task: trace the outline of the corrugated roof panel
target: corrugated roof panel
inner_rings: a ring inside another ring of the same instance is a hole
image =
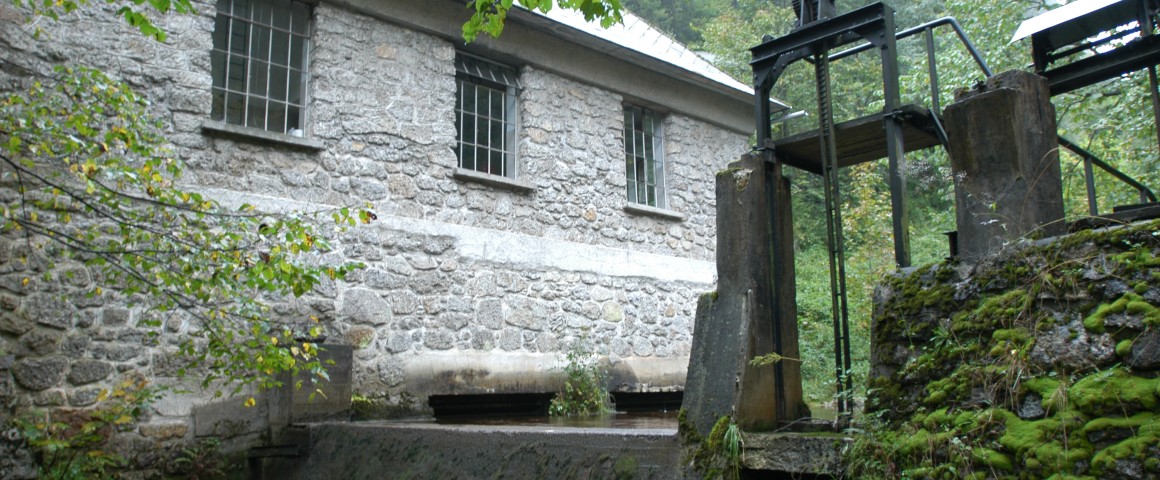
[[[1016,31],[1011,41],[1013,42],[1085,15],[1126,0],[1077,0],[1034,17],[1023,22]]]

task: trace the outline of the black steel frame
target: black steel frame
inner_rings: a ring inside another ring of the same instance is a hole
[[[819,106],[819,145],[824,162],[823,181],[826,193],[828,246],[830,260],[831,294],[834,323],[836,375],[838,384],[838,412],[845,419],[851,414],[852,404],[849,394],[852,390],[848,311],[842,230],[840,186],[837,177],[838,164],[829,85],[830,50],[862,39],[880,50],[883,74],[885,125],[889,163],[895,255],[898,265],[904,267],[910,264],[905,179],[901,173],[904,162],[903,127],[901,118],[895,115],[901,105],[893,8],[880,2],[838,16],[819,19],[801,15],[801,25],[785,36],[767,39],[761,44],[751,49],[756,105],[757,141],[766,161],[772,165],[772,188],[782,188],[782,168],[773,151],[771,110],[769,100],[773,86],[788,66],[800,60],[808,60],[814,63]],[[793,247],[780,244],[778,209],[772,208],[769,223],[773,230],[771,251],[775,278],[782,278],[781,249]],[[777,305],[795,300],[780,297],[780,289],[775,289],[774,332],[780,332],[785,319]],[[781,349],[780,333],[775,333],[774,348]],[[826,13],[826,8],[817,7],[812,11]],[[782,376],[779,370],[776,377],[780,382]]]

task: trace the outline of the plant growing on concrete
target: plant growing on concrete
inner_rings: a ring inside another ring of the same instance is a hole
[[[196,445],[183,448],[178,456],[173,460],[172,465],[174,472],[192,480],[202,480],[218,478],[225,478],[228,465],[222,453],[219,448],[221,444],[220,440],[211,437],[202,440]]]
[[[591,415],[609,413],[614,411],[606,383],[607,375],[601,368],[599,361],[584,339],[576,341],[566,354],[567,364],[564,368],[565,378],[563,388],[550,403],[549,412],[551,416]]]
[[[744,445],[739,427],[730,416],[723,416],[718,419],[707,437],[702,438],[690,430],[686,430],[687,433],[693,433],[693,437],[686,437],[685,440],[696,444],[689,454],[688,464],[704,479],[738,479],[740,475],[741,461]]]

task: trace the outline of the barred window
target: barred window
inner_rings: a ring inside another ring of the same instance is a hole
[[[301,136],[305,123],[306,91],[311,9],[307,3],[291,0],[218,0],[213,38],[214,46],[211,57],[213,77],[211,119],[232,124]]]
[[[663,150],[663,133],[658,115],[653,111],[639,107],[626,105],[624,109],[624,138],[626,165],[627,195],[629,202],[661,208],[665,208]]]
[[[484,173],[515,178],[517,96],[521,86],[514,69],[472,56],[461,53],[456,56],[456,75],[457,92],[455,112],[458,141],[456,151],[460,167]]]

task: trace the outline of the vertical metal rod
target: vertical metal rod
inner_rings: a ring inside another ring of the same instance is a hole
[[[772,131],[771,112],[769,97],[772,89],[772,82],[765,78],[759,80],[755,87],[756,117],[757,132],[756,133],[756,147],[759,149],[765,149],[771,138]]]
[[[783,354],[786,352],[783,335],[784,328],[787,322],[797,320],[784,318],[785,302],[793,301],[782,297],[782,283],[786,266],[782,264],[783,250],[786,246],[782,244],[783,235],[780,203],[782,184],[782,168],[771,150],[764,150],[762,156],[766,163],[767,198],[769,229],[769,238],[771,239],[770,260],[771,271],[770,296],[773,300],[771,313],[773,342],[773,351]],[[774,395],[776,418],[780,420],[790,420],[788,400],[786,395],[785,384],[784,362],[776,362],[774,366]]]
[[[931,92],[932,108],[934,112],[941,113],[941,106],[940,102],[936,54],[935,50],[936,48],[933,32],[933,27],[928,27],[925,31],[927,50],[927,59]]]
[[[1154,125],[1156,132],[1158,149],[1160,149],[1160,90],[1158,90],[1158,82],[1156,70],[1154,65],[1149,65],[1147,69],[1149,77],[1150,87],[1150,96],[1153,110],[1154,120]],[[1151,36],[1155,34],[1155,27],[1154,20],[1147,6],[1147,2],[1141,1],[1137,13],[1140,32],[1145,37]],[[1143,203],[1147,201],[1142,190],[1140,193],[1140,202]]]
[[[910,267],[909,225],[906,180],[903,173],[905,166],[905,152],[903,142],[903,129],[902,120],[893,114],[900,106],[899,70],[897,60],[897,50],[892,13],[884,16],[883,30],[884,38],[880,53],[883,74],[885,126],[890,179],[893,232],[896,264],[900,267]]]
[[[1098,209],[1092,162],[1089,156],[1083,156],[1085,176],[1085,182],[1088,199],[1089,213],[1092,216],[1098,216]]]
[[[1155,66],[1148,66],[1148,70],[1150,85],[1150,94],[1154,117],[1154,124],[1156,132],[1158,149],[1160,149],[1160,90],[1158,90],[1158,80]],[[1141,194],[1141,202],[1147,201]]]
[[[848,333],[848,310],[846,302],[844,251],[840,210],[841,198],[837,175],[838,169],[830,81],[829,59],[824,49],[814,57],[819,121],[819,146],[823,163],[823,185],[825,192],[828,255],[830,268],[831,302],[835,343],[835,372],[837,384],[837,407],[839,415],[844,416],[850,414],[849,393],[852,389],[849,379],[849,356]]]

